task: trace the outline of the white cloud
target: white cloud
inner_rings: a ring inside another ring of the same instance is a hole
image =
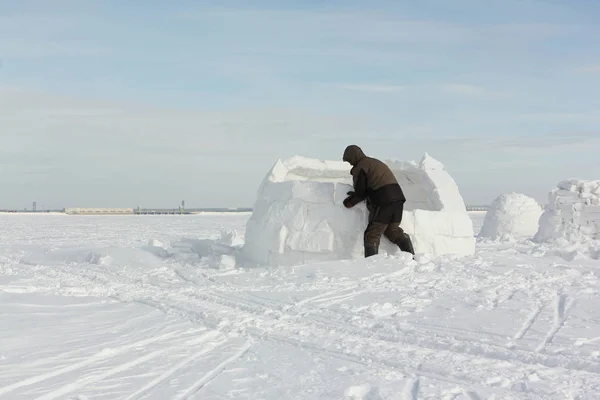
[[[490,28],[498,33],[509,33],[522,36],[526,34],[528,38],[533,38],[538,37],[545,38],[553,36],[563,36],[582,32],[590,28],[582,24],[549,23],[548,23],[530,23],[509,23],[494,25]]]
[[[526,114],[521,118],[543,121],[580,123],[581,122],[600,122],[600,111],[591,111],[589,112],[558,112],[536,113],[532,113]]]
[[[319,43],[333,39],[339,39],[346,43],[366,45],[373,43],[437,43],[441,44],[460,43],[468,37],[469,31],[463,25],[439,21],[412,18],[397,12],[387,13],[370,9],[352,10],[337,10],[321,11],[299,10],[236,8],[211,7],[200,11],[189,10],[176,13],[175,18],[189,21],[200,22],[218,20],[227,25],[238,26],[253,26],[252,30],[243,38],[236,36],[236,40],[249,41],[265,34],[276,31],[281,33],[280,38],[290,46],[315,40]]]
[[[376,92],[396,92],[404,90],[404,87],[399,85],[379,84],[343,84],[338,86],[344,89],[357,91]]]
[[[536,149],[543,151],[548,148],[559,147],[566,148],[566,146],[589,146],[589,142],[595,142],[600,141],[600,132],[594,131],[562,131],[535,135],[509,135],[500,137],[490,136],[467,136],[451,137],[439,139],[439,141],[448,147],[456,150],[461,149],[467,152],[476,150],[479,151],[490,149],[525,149],[530,152]],[[533,161],[530,159],[521,160],[526,163]],[[521,165],[521,161],[516,165]]]
[[[371,136],[380,130],[377,123],[347,115],[321,114],[283,109],[249,109],[234,111],[171,110],[62,97],[22,90],[12,87],[0,86],[0,140],[3,144],[0,154],[0,184],[4,194],[0,207],[21,206],[35,199],[49,206],[62,207],[67,204],[102,205],[134,205],[140,203],[150,206],[169,205],[176,199],[186,198],[191,205],[220,206],[251,206],[256,189],[266,172],[278,158],[299,154],[320,158],[340,158],[344,147],[352,140]],[[316,145],[323,137],[329,140],[326,144]]]
[[[580,67],[576,69],[576,72],[583,73],[600,73],[600,65],[592,65],[590,66]]]
[[[445,84],[440,87],[444,90],[451,93],[462,95],[481,95],[485,93],[485,90],[481,87],[473,85],[467,84]]]

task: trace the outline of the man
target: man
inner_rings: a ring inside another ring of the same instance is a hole
[[[392,172],[386,164],[374,158],[367,157],[357,145],[350,145],[345,149],[342,160],[352,165],[351,174],[353,178],[354,191],[348,192],[348,196],[343,203],[346,208],[351,208],[365,199],[370,212],[368,225],[364,233],[364,249],[365,257],[369,257],[378,253],[382,233],[403,251],[408,252],[414,255],[414,251],[410,237],[399,226],[402,220],[403,208],[406,199],[401,188]]]

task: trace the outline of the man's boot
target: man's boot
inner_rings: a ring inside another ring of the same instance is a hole
[[[412,254],[414,256],[415,254],[411,239],[409,235],[403,232],[400,236],[396,243],[399,247],[401,251],[408,252]]]
[[[365,244],[364,247],[364,252],[365,258],[378,254],[378,246],[373,244]]]

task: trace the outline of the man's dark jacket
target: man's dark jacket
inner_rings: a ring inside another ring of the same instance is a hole
[[[378,208],[396,202],[404,203],[406,199],[402,190],[391,170],[387,165],[379,160],[366,156],[359,146],[351,145],[345,149],[343,156],[343,161],[349,162],[353,167],[351,173],[353,180],[354,192],[344,201],[344,205],[349,209],[364,200],[367,200],[367,205],[371,208]]]

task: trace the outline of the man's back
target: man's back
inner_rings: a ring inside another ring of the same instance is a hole
[[[378,159],[371,157],[363,157],[353,169],[353,175],[363,169],[367,175],[369,188],[375,191],[386,185],[394,184],[398,184],[397,180],[388,166]]]
[[[367,200],[367,206],[370,212],[368,224],[364,236],[365,257],[377,254],[381,236],[385,235],[391,242],[396,244],[401,250],[415,254],[410,238],[400,227],[403,214],[403,207],[406,200],[402,190],[396,178],[388,166],[380,160],[371,157],[367,157],[357,145],[350,145],[345,149],[342,159],[352,165],[351,173],[353,178],[354,192],[348,192],[348,196],[344,201],[344,207],[351,208],[363,200]]]
[[[342,160],[349,162],[353,167],[351,171],[353,178],[355,189],[359,196],[363,195],[368,198],[374,206],[379,206],[397,201],[405,202],[406,198],[394,175],[388,166],[380,160],[366,156],[358,146],[352,145],[347,147]]]

